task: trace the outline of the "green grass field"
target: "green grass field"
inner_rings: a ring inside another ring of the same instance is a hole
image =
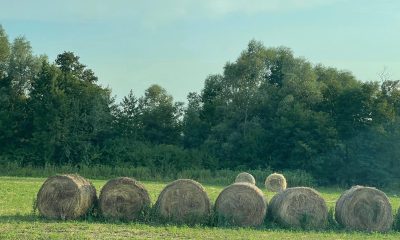
[[[311,231],[291,230],[265,226],[256,229],[246,228],[229,228],[197,226],[193,227],[164,224],[125,223],[119,222],[106,222],[94,219],[74,221],[52,221],[43,219],[33,212],[33,204],[38,190],[45,179],[41,178],[0,177],[0,239],[119,239],[123,238],[138,239],[305,239],[309,240],[314,239],[400,239],[400,232],[393,231],[386,234],[350,232],[342,230]],[[329,207],[333,206],[343,190],[337,189],[319,188]],[[158,195],[167,183],[155,182],[143,182],[150,194],[153,204],[157,199]],[[213,203],[224,186],[204,185]],[[400,197],[392,194],[388,194],[394,210],[400,208]],[[98,192],[106,181],[102,180],[92,180]],[[264,192],[268,199],[272,198],[272,193]]]

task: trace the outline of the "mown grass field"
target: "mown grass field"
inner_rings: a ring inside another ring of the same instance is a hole
[[[52,221],[43,219],[33,212],[33,204],[38,190],[45,179],[41,178],[0,177],[0,239],[47,239],[51,238],[58,239],[119,239],[123,238],[136,239],[305,239],[309,240],[314,239],[400,239],[400,232],[393,231],[384,234],[376,233],[370,233],[350,232],[339,229],[330,229],[323,231],[313,231],[291,230],[268,226],[263,226],[259,228],[230,228],[199,226],[190,227],[167,224],[155,224],[112,222],[106,222],[101,220],[91,219],[75,221]],[[319,190],[327,202],[332,208],[343,190],[336,189],[320,188]],[[167,183],[163,182],[143,182],[150,193],[153,204],[157,199],[158,195]],[[224,186],[209,185],[204,185],[213,203]],[[400,197],[393,194],[388,194],[395,212],[400,206]],[[91,180],[99,193],[106,180]],[[271,200],[272,194],[265,191],[267,198]]]

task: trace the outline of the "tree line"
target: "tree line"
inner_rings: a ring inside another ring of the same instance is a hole
[[[151,85],[142,96],[135,96],[132,91],[119,102],[115,100],[110,89],[100,85],[94,72],[79,61],[79,57],[70,51],[59,54],[54,62],[50,62],[47,57],[34,55],[29,42],[22,36],[10,41],[4,29],[0,27],[0,163],[16,162],[22,165],[43,166],[47,164],[58,165],[90,166],[97,164],[115,166],[128,165],[156,169],[160,171],[194,169],[272,169],[277,171],[300,169],[312,174],[322,184],[366,184],[381,186],[389,184],[393,178],[397,178],[400,171],[400,89],[399,80],[383,79],[371,82],[364,82],[357,79],[349,72],[312,64],[304,58],[295,57],[291,50],[283,47],[268,48],[253,39],[235,61],[226,63],[222,73],[207,76],[202,91],[189,93],[186,104],[174,101],[173,97],[160,85]]]

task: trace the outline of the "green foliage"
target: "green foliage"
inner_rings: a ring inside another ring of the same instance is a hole
[[[32,214],[34,215],[38,213],[37,198],[34,198],[32,202]]]
[[[101,143],[102,139],[102,135],[109,131],[111,121],[110,108],[112,101],[110,97],[110,91],[80,77],[87,70],[78,62],[69,62],[65,63],[58,61],[62,56],[61,54],[57,61],[61,68],[44,62],[42,70],[37,76],[33,83],[28,103],[30,112],[32,131],[32,136],[29,140],[34,153],[30,164],[44,165],[45,163],[60,164],[89,164],[96,161],[99,155],[96,144]],[[79,65],[80,67],[71,67],[71,72],[65,65]],[[71,52],[68,56],[74,55]]]
[[[0,24],[0,78],[3,78],[6,72],[5,72],[7,68],[8,60],[10,53],[10,45],[7,34],[5,32],[2,26]]]
[[[271,169],[284,172],[294,185],[325,185],[334,184],[347,185],[362,184],[383,187],[391,185],[394,179],[398,179],[400,152],[398,146],[400,142],[400,80],[385,79],[380,82],[361,82],[350,73],[318,65],[314,66],[305,59],[296,57],[289,48],[266,48],[262,43],[252,40],[235,61],[226,63],[222,74],[208,76],[200,93],[189,93],[187,106],[175,100],[161,85],[151,85],[142,96],[135,96],[132,91],[119,103],[115,103],[110,90],[99,85],[94,72],[81,62],[75,53],[66,51],[58,55],[54,63],[50,63],[46,56],[34,56],[29,42],[21,36],[10,42],[6,33],[0,25],[0,158],[3,163],[13,162],[25,166],[45,167],[49,166],[82,168],[99,165],[108,167],[127,166],[151,172],[155,171],[168,177],[177,175],[188,176],[192,173],[200,178],[209,171],[228,169],[229,179],[237,170],[256,169],[267,169],[258,175],[258,170],[254,172],[259,183],[263,182],[265,173]]]
[[[340,228],[340,226],[336,221],[334,215],[335,217],[335,209],[334,207],[330,207],[328,213],[328,228],[331,229],[335,229],[335,230]]]
[[[82,165],[78,166],[70,165],[57,166],[48,164],[43,167],[31,166],[22,166],[16,163],[0,163],[0,176],[38,177],[46,177],[63,173],[76,173],[89,178],[102,179],[109,179],[122,176],[126,176],[147,181],[172,181],[180,178],[187,179],[192,179],[204,183],[227,186],[233,183],[237,175],[243,171],[239,170],[235,171],[231,170],[190,169],[180,170],[172,168],[157,169],[146,167],[136,167],[125,164],[121,164],[117,166],[99,165]],[[283,173],[286,177],[289,187],[304,186],[315,187],[315,181],[311,175],[301,170],[295,171],[284,171]],[[267,176],[273,172],[269,169],[263,170],[244,170],[250,173],[255,177],[258,188],[265,188],[264,183]]]
[[[393,226],[394,230],[395,230],[400,232],[400,207],[398,211],[397,209],[397,212],[394,218],[394,221]]]
[[[165,89],[158,85],[151,85],[145,92],[145,96],[139,100],[141,125],[143,130],[143,138],[148,141],[154,144],[178,144],[181,130],[181,125],[179,118],[181,117],[182,111],[181,107],[183,103],[174,103],[172,96],[168,95]]]

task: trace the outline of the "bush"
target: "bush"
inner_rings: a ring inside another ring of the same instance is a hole
[[[87,178],[96,179],[107,179],[124,176],[128,177],[132,177],[142,181],[170,181],[182,178],[192,179],[202,183],[209,184],[222,185],[226,186],[232,184],[237,176],[241,171],[237,171],[224,169],[219,170],[199,169],[187,169],[179,171],[172,169],[163,169],[161,172],[158,168],[136,167],[124,164],[118,166],[96,165],[86,165],[76,166],[68,165],[58,166],[47,164],[43,167],[38,167],[29,165],[25,166],[12,162],[8,163],[0,164],[0,175],[7,176],[32,177],[48,177],[60,173],[77,173]],[[294,171],[282,171],[290,187],[299,186],[314,186],[315,181],[310,174],[299,170]],[[265,179],[272,171],[269,169],[259,170],[246,170],[256,178],[256,183],[260,188],[264,188],[264,183]]]
[[[287,181],[288,185],[288,187],[303,186],[311,187],[316,185],[316,182],[312,175],[302,170],[291,170],[289,171],[284,171],[283,174],[285,177]]]

